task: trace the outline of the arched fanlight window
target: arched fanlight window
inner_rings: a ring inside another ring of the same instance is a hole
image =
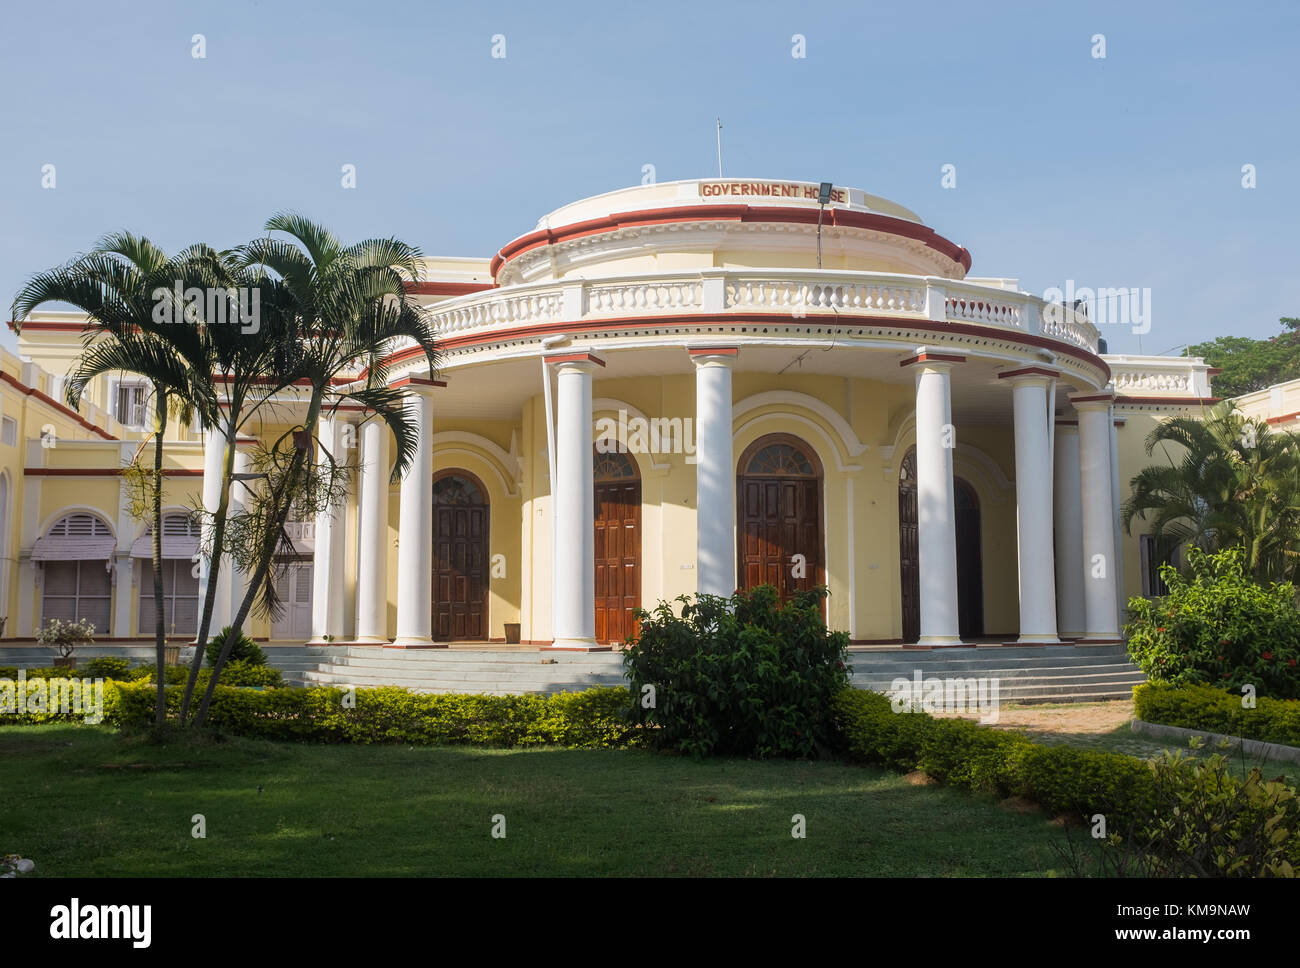
[[[487,503],[479,485],[468,477],[457,474],[449,474],[437,479],[433,484],[433,505],[462,505],[481,506]]]
[[[612,482],[624,480],[635,480],[638,476],[637,468],[633,460],[624,453],[616,451],[604,453],[597,450],[594,457],[593,474],[595,482]]]
[[[796,476],[816,477],[819,469],[801,447],[789,442],[782,441],[768,444],[755,451],[750,458],[744,471],[746,475],[776,476],[787,477]]]

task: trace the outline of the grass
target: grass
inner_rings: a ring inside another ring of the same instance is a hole
[[[0,853],[16,852],[36,860],[38,876],[675,876],[1035,876],[1064,869],[1056,848],[1065,837],[1043,814],[1005,810],[992,800],[934,786],[915,785],[893,773],[844,763],[689,759],[635,751],[495,750],[473,748],[308,746],[235,739],[220,741],[174,738],[160,744],[101,725],[0,728],[0,784],[6,802],[0,825]],[[806,839],[791,838],[793,813],[806,817]],[[191,837],[192,815],[206,817],[206,839]],[[495,814],[505,815],[506,838],[490,836]]]

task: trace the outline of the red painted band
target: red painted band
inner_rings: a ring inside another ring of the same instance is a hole
[[[813,209],[739,205],[693,205],[619,213],[575,223],[555,229],[540,229],[507,243],[493,258],[490,267],[494,281],[505,262],[531,249],[583,237],[636,227],[687,222],[719,221],[817,224],[819,212]],[[921,242],[968,270],[971,264],[970,253],[926,226],[899,218],[873,213],[856,212],[832,208],[822,212],[823,226],[876,230]]]

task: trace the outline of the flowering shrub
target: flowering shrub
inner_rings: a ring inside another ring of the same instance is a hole
[[[56,648],[61,657],[66,658],[70,656],[77,645],[91,643],[96,630],[93,622],[89,619],[82,619],[76,622],[65,622],[58,619],[50,619],[44,627],[37,629],[35,637],[39,645]]]
[[[1258,694],[1279,698],[1300,698],[1300,611],[1296,604],[1296,590],[1289,582],[1262,586],[1244,574],[1241,550],[1233,547],[1211,555],[1193,547],[1188,549],[1189,578],[1168,564],[1160,572],[1169,592],[1162,600],[1131,599],[1130,620],[1125,629],[1130,657],[1152,681],[1179,684],[1211,684],[1238,692],[1243,685],[1252,685]]]

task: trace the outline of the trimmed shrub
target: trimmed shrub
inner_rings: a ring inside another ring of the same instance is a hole
[[[949,785],[1003,796],[1018,795],[1039,803],[1050,812],[1088,816],[1103,812],[1111,823],[1129,824],[1149,810],[1153,794],[1149,769],[1143,761],[1120,754],[1085,751],[1070,747],[1050,747],[1033,743],[1022,734],[995,729],[962,719],[936,719],[920,711],[895,713],[887,695],[848,688],[836,695],[833,704],[836,720],[844,734],[846,751],[851,758],[905,772],[920,770]]]
[[[1179,684],[1209,684],[1238,692],[1243,684],[1253,685],[1261,697],[1300,698],[1300,611],[1295,604],[1296,589],[1287,582],[1263,587],[1244,574],[1241,550],[1231,548],[1212,555],[1194,547],[1187,550],[1188,578],[1171,565],[1161,567],[1161,575],[1170,593],[1160,600],[1130,599],[1130,620],[1125,629],[1129,654],[1151,681]]]
[[[935,719],[922,712],[894,712],[890,699],[881,694],[847,688],[835,697],[834,707],[849,756],[902,771],[919,769],[945,784],[999,796],[1016,795],[1034,801],[1053,814],[1071,814],[1088,820],[1101,813],[1111,834],[1102,845],[1102,869],[1139,870],[1153,876],[1293,876],[1300,861],[1300,801],[1290,787],[1264,781],[1256,769],[1242,781],[1227,775],[1222,756],[1201,764],[1177,758],[1146,761],[1125,755],[1038,744],[1021,734],[997,730],[963,719]]]
[[[1213,687],[1192,685],[1178,686],[1161,683],[1146,683],[1134,688],[1134,709],[1136,717],[1142,721],[1204,731],[1286,745],[1300,747],[1300,701],[1257,697],[1254,708],[1242,708],[1242,697]]]
[[[848,683],[847,634],[827,631],[820,608],[827,591],[824,587],[798,594],[782,606],[773,587],[761,586],[747,593],[738,591],[731,599],[713,596],[680,597],[681,616],[676,615],[671,603],[661,602],[653,613],[638,609],[639,634],[625,652],[624,661],[637,701],[632,713],[634,722],[654,727],[655,744],[695,755],[813,756],[836,741],[830,699]]]
[[[395,687],[356,689],[354,693],[336,688],[249,690],[217,686],[208,718],[212,726],[235,735],[281,741],[377,744],[518,746],[559,745],[583,749],[640,745],[640,734],[624,718],[632,697],[624,686],[545,696],[500,696],[414,693]],[[153,724],[155,689],[149,682],[105,682],[104,687],[104,723],[145,729]],[[56,718],[31,712],[22,715],[0,712],[0,723],[37,723]],[[169,686],[165,690],[168,712],[178,715],[183,689]],[[58,719],[79,721],[79,715],[64,715]],[[356,700],[344,705],[345,694]]]
[[[232,660],[227,662],[218,685],[249,687],[283,687],[283,675],[280,670],[268,664],[251,664],[246,660]],[[169,686],[183,686],[188,680],[189,666],[164,666],[164,683]],[[156,681],[156,665],[148,665],[132,670],[129,681]],[[211,676],[211,669],[205,667],[199,671],[195,689],[204,689]]]
[[[232,647],[226,662],[243,661],[250,665],[264,665],[268,662],[265,652],[245,633],[241,630]],[[205,647],[205,658],[208,666],[214,666],[225,641],[231,630],[231,626],[226,626],[211,637]]]
[[[100,656],[87,661],[84,672],[79,672],[82,678],[98,678],[118,680],[128,680],[130,676],[130,661],[124,658],[109,656]]]

